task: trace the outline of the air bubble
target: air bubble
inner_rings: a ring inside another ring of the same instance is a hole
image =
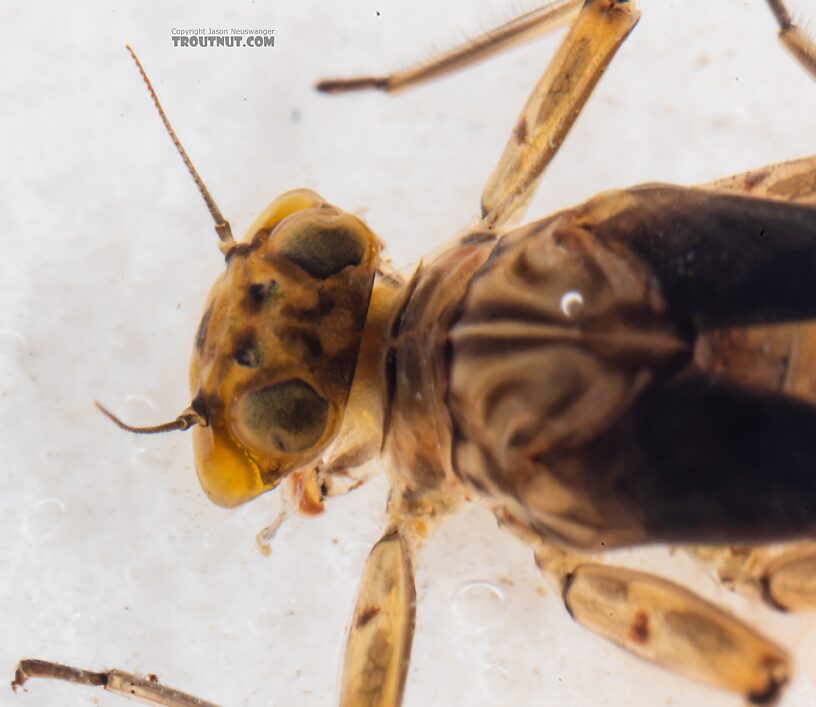
[[[22,517],[22,532],[26,539],[33,543],[38,544],[44,543],[56,535],[63,523],[66,508],[64,502],[54,497],[37,501]]]
[[[134,465],[147,467],[156,466],[168,466],[171,462],[166,456],[154,449],[147,447],[137,447],[131,453],[129,457],[129,462]]]
[[[153,399],[145,395],[136,393],[129,393],[124,396],[122,404],[111,406],[105,404],[105,407],[110,409],[113,414],[127,425],[142,426],[148,426],[156,423],[157,411],[157,406]]]
[[[568,291],[562,295],[560,302],[560,308],[564,315],[571,318],[576,316],[582,309],[584,302],[583,296],[580,292],[574,291]]]
[[[510,704],[523,704],[529,701],[529,695],[541,695],[541,685],[539,680],[536,676],[531,674],[521,666],[517,667],[503,660],[499,662],[491,662],[484,665],[479,675],[479,683],[482,691],[489,700],[495,704],[505,705]]]
[[[508,695],[512,690],[513,683],[511,674],[504,666],[493,663],[484,666],[479,678],[479,682],[483,692],[490,700],[496,704],[506,704],[508,699]]]
[[[271,635],[272,629],[282,621],[283,617],[283,612],[277,609],[261,608],[255,616],[247,619],[243,622],[243,626],[254,636],[267,636]]]
[[[125,395],[124,400],[126,405],[135,409],[144,408],[154,411],[158,408],[154,400],[146,395],[131,393]]]
[[[471,582],[460,587],[456,592],[453,598],[452,610],[455,618],[461,627],[472,632],[480,633],[494,626],[503,618],[506,608],[506,600],[502,591],[492,583],[486,582]]]

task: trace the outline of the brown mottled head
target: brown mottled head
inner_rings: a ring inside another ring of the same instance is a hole
[[[212,288],[196,338],[190,373],[193,408],[208,424],[193,428],[195,456],[199,478],[208,496],[221,506],[235,506],[275,487],[285,474],[314,462],[329,445],[339,430],[353,377],[381,245],[378,239],[359,219],[328,204],[310,190],[297,190],[281,196],[262,213],[243,241],[233,244],[226,252],[227,268]]]

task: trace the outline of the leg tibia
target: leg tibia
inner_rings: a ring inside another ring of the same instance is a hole
[[[24,659],[18,664],[15,677],[11,684],[12,689],[22,688],[29,679],[35,678],[55,679],[83,685],[104,687],[107,691],[126,697],[137,699],[144,703],[167,707],[219,707],[214,704],[167,686],[160,684],[155,676],[142,676],[115,669],[102,672],[94,672],[36,659]]]
[[[785,3],[781,0],[767,0],[771,10],[777,20],[780,27],[779,37],[782,44],[815,79],[816,77],[816,43],[811,39],[794,24]]]
[[[754,704],[770,704],[779,696],[791,673],[790,660],[784,651],[726,612],[672,582],[636,571],[593,564],[580,565],[567,579],[564,588],[564,601],[569,612],[579,623],[642,658],[692,678],[740,694]]]
[[[398,531],[387,533],[374,547],[367,560],[348,637],[341,679],[340,707],[397,707],[401,704],[414,630],[415,592],[413,571],[409,547]]]

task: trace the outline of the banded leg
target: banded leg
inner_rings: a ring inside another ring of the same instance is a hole
[[[766,0],[780,27],[779,38],[783,45],[812,76],[816,79],[816,43],[797,27],[792,21],[791,15],[787,9],[783,0]]]
[[[694,551],[697,556],[714,565],[721,583],[730,590],[761,599],[773,608],[782,611],[796,612],[816,609],[816,543],[804,543],[775,552],[764,548],[699,548]]]
[[[318,91],[329,93],[338,93],[369,89],[375,89],[387,92],[394,92],[432,80],[488,58],[504,50],[538,37],[570,19],[581,5],[583,0],[556,0],[533,9],[474,39],[421,65],[386,75],[320,80],[315,87]]]
[[[633,2],[625,0],[586,0],[581,12],[525,104],[503,153],[484,189],[481,202],[484,226],[496,228],[508,223],[513,216],[519,216],[532,195],[545,168],[554,157],[597,83],[620,46],[640,18]]]
[[[630,0],[584,0],[582,8],[565,39],[529,98],[495,170],[488,181],[482,196],[483,225],[488,228],[495,228],[507,223],[512,216],[518,214],[531,196],[544,169],[554,156],[616,51],[638,20],[639,14]],[[322,80],[317,85],[318,90],[331,93],[370,88],[394,91],[431,79],[482,59],[519,42],[538,36],[571,16],[580,3],[573,0],[565,0],[540,7],[423,66],[390,75]]]
[[[414,630],[415,608],[415,589],[412,557],[408,542],[398,528],[390,531],[375,545],[367,559],[347,641],[341,678],[340,707],[400,707],[405,684]]]
[[[413,638],[415,611],[415,591],[413,565],[409,543],[399,529],[389,531],[373,548],[367,560],[348,637],[342,674],[340,707],[397,707],[401,704]],[[16,690],[32,678],[58,679],[85,685],[102,686],[107,690],[125,696],[134,697],[150,704],[172,707],[218,707],[212,703],[162,685],[152,676],[143,677],[118,670],[99,672],[86,671],[46,661],[26,659],[19,663],[12,686]]]
[[[764,167],[711,182],[699,185],[701,189],[723,193],[739,194],[802,204],[816,204],[816,155]]]
[[[44,660],[24,659],[18,665],[11,686],[14,690],[23,686],[30,678],[40,678],[55,679],[90,686],[102,686],[108,691],[122,696],[135,698],[150,704],[168,707],[219,707],[214,704],[166,686],[159,683],[155,676],[141,676],[114,669],[109,671],[95,672],[78,669]]]
[[[544,544],[539,540],[535,544],[536,565],[561,588],[566,609],[579,624],[645,660],[696,680],[740,694],[754,704],[770,704],[781,695],[792,671],[791,662],[785,651],[771,642],[727,612],[675,583],[647,573],[589,562],[583,558]]]
[[[652,575],[632,570],[595,564],[582,564],[567,576],[563,584],[563,597],[567,609],[577,622],[639,657],[694,679],[741,695],[753,704],[772,704],[781,694],[791,675],[791,661],[785,651],[725,611],[672,582]]]

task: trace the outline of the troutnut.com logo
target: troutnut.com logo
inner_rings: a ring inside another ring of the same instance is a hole
[[[179,47],[275,47],[274,29],[263,29],[209,28],[199,27],[197,28],[172,28],[171,37],[174,46]]]

